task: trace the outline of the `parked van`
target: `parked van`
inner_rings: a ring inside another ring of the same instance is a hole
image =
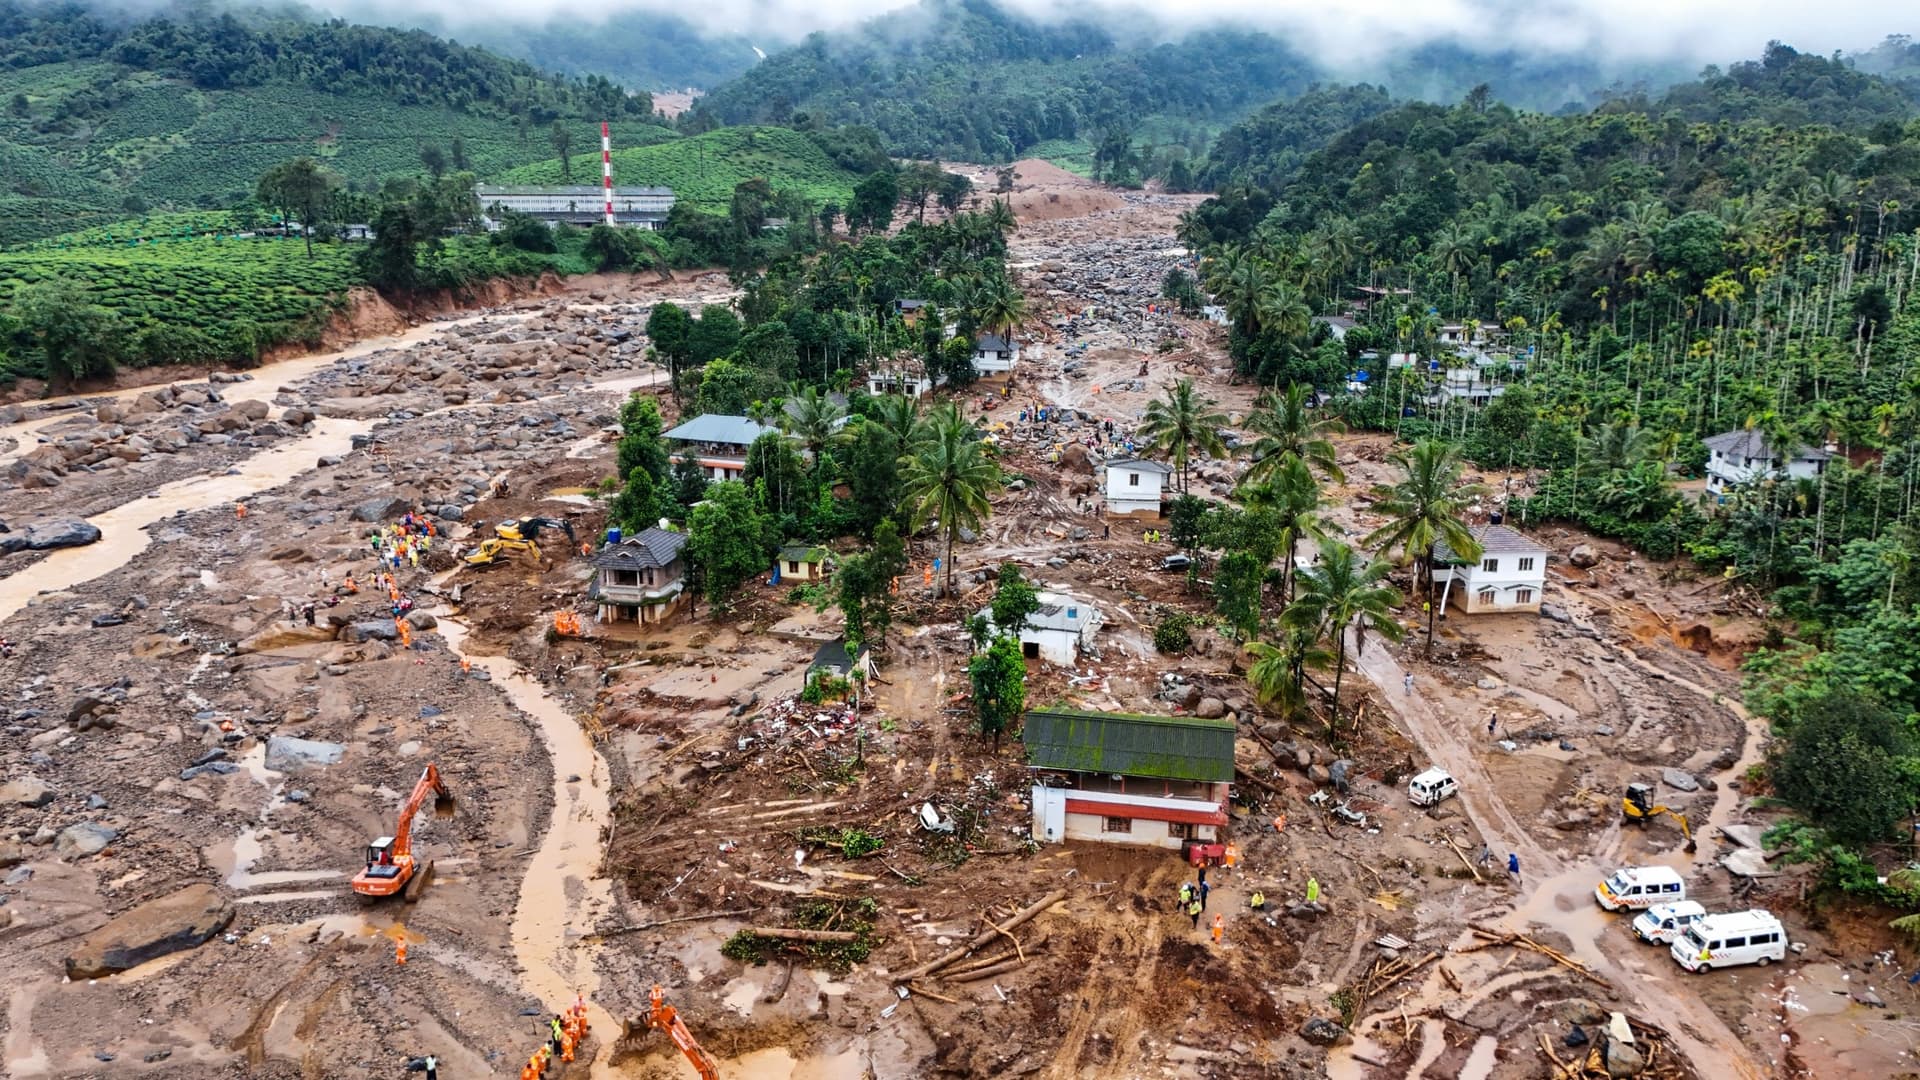
[[[1607,910],[1644,909],[1660,904],[1675,902],[1686,899],[1686,886],[1679,873],[1671,867],[1657,866],[1622,868],[1596,886],[1595,891],[1596,900]]]
[[[1706,914],[1702,905],[1693,901],[1681,901],[1654,906],[1637,916],[1632,923],[1633,933],[1643,942],[1658,944],[1670,944],[1679,938],[1692,923]]]
[[[1785,958],[1788,945],[1787,936],[1780,921],[1762,908],[1743,912],[1709,915],[1695,921],[1671,946],[1671,954],[1677,963],[1690,972],[1703,973],[1714,969],[1747,964],[1763,965]]]
[[[1449,797],[1456,795],[1458,791],[1458,783],[1450,774],[1438,768],[1431,768],[1415,776],[1409,783],[1409,796],[1414,805],[1422,807],[1432,806]]]

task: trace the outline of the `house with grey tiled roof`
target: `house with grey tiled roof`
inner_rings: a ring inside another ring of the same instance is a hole
[[[1442,586],[1441,611],[1451,599],[1467,614],[1526,612],[1538,612],[1543,593],[1547,552],[1544,546],[1505,525],[1482,525],[1468,529],[1483,549],[1479,559],[1466,559],[1455,553],[1444,540],[1436,542],[1432,553],[1434,581]]]
[[[653,526],[604,547],[590,560],[596,572],[593,593],[599,604],[599,616],[602,622],[630,621],[645,624],[661,623],[676,612],[685,594],[687,565],[684,556],[687,535]]]
[[[1744,429],[1719,434],[1703,440],[1708,451],[1706,466],[1708,491],[1720,494],[1733,487],[1763,478],[1815,479],[1821,475],[1834,455],[1815,447],[1796,447],[1789,456],[1780,453],[1760,430]]]
[[[674,445],[669,458],[676,464],[686,458],[694,459],[711,479],[717,481],[740,479],[744,472],[748,449],[760,436],[776,430],[743,416],[716,414],[704,414],[662,433]]]
[[[976,374],[983,375],[1010,373],[1018,363],[1019,347],[1006,336],[989,333],[980,333],[976,338],[972,355],[972,363]]]

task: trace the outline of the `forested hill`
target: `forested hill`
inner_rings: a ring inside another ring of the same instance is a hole
[[[1314,80],[1313,66],[1281,42],[1264,34],[1202,32],[1175,44],[1129,47],[1090,23],[1039,24],[980,0],[924,0],[918,6],[891,12],[843,35],[816,34],[713,91],[696,105],[696,114],[710,123],[791,122],[801,113],[814,120],[868,125],[878,130],[896,155],[1006,161],[1048,140],[1095,138],[1111,127],[1133,127],[1159,113],[1191,121],[1230,120],[1254,105],[1299,92]]]
[[[611,119],[624,146],[656,141],[673,134],[651,125],[651,102],[602,78],[568,79],[429,35],[254,13],[212,15],[194,7],[121,20],[77,5],[0,2],[0,244],[59,234],[155,208],[224,208],[245,202],[262,172],[288,158],[311,154],[355,186],[371,186],[390,176],[444,168],[488,175],[598,143],[598,121]]]

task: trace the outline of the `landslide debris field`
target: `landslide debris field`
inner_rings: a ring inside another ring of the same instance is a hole
[[[1076,204],[1028,180],[1012,256],[1030,300],[1026,355],[1010,395],[970,394],[1020,483],[998,496],[985,534],[959,546],[960,600],[907,595],[866,710],[796,703],[807,666],[835,620],[760,582],[726,621],[706,608],[647,632],[594,621],[587,561],[555,539],[544,562],[457,567],[448,548],[535,513],[597,536],[604,505],[582,494],[614,471],[609,428],[625,393],[663,391],[665,374],[644,363],[646,310],[656,300],[725,301],[722,277],[657,284],[608,279],[251,374],[21,407],[5,419],[0,521],[92,520],[99,542],[0,556],[4,715],[0,912],[5,1072],[13,1077],[384,1077],[433,1052],[449,1077],[516,1076],[550,1016],[582,992],[592,1002],[593,1036],[566,1075],[680,1077],[694,1073],[644,1017],[656,982],[730,1077],[1536,1077],[1585,1059],[1565,1038],[1627,1015],[1646,1076],[1890,1075],[1904,1048],[1851,1039],[1852,991],[1898,984],[1794,927],[1813,947],[1782,966],[1689,978],[1592,903],[1592,885],[1618,864],[1669,862],[1711,906],[1783,906],[1801,885],[1791,876],[1737,877],[1720,860],[1758,841],[1739,783],[1761,748],[1735,697],[1734,662],[1754,627],[1714,581],[1685,580],[1594,539],[1552,530],[1544,615],[1446,619],[1432,650],[1368,641],[1347,681],[1366,696],[1354,732],[1288,729],[1252,704],[1236,648],[1207,629],[1181,659],[1155,655],[1151,628],[1168,608],[1205,611],[1137,522],[1093,517],[1094,467],[1074,444],[1099,417],[1125,431],[1171,377],[1190,375],[1238,419],[1256,388],[1230,384],[1223,329],[1146,310],[1180,253],[1171,231],[1186,198],[1105,192]],[[1173,853],[1088,844],[1030,845],[1027,773],[1017,740],[995,752],[968,730],[965,617],[983,604],[1004,561],[1103,610],[1097,656],[1070,670],[1031,660],[1028,703],[1230,716],[1238,723],[1239,866],[1215,876],[1208,912],[1227,915],[1219,945],[1174,909],[1187,868]],[[347,883],[430,761],[457,800],[451,816],[419,815],[413,844],[435,871],[418,903],[361,898]],[[409,646],[372,581],[365,532],[419,509],[441,534],[422,566],[401,569]],[[1384,438],[1345,437],[1333,518],[1354,536],[1376,525],[1366,492],[1386,475]],[[1622,831],[1618,796],[1629,780],[1651,781],[1700,836],[1695,855],[1666,821]],[[1462,796],[1426,813],[1407,803],[1405,779],[1435,763],[1460,780]],[[753,925],[854,933],[854,941],[722,946]],[[1225,495],[1243,462],[1201,461],[1195,490]],[[361,590],[305,619],[284,604],[328,596],[352,571]],[[1018,420],[1035,401],[1078,412],[1044,426]],[[559,611],[584,615],[582,638],[547,633]],[[927,804],[953,831],[922,827]]]

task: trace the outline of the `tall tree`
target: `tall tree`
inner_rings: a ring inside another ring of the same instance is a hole
[[[846,419],[846,409],[813,386],[805,386],[786,399],[777,418],[780,427],[812,454],[816,469],[826,463],[825,451],[831,446],[847,440],[843,425]]]
[[[1023,576],[1017,563],[1003,563],[999,571],[995,593],[990,605],[996,632],[1017,637],[1026,627],[1028,618],[1041,607],[1037,591]]]
[[[556,155],[559,159],[562,180],[562,184],[572,184],[570,152],[572,135],[563,121],[555,120],[550,128],[550,139]]]
[[[995,753],[999,749],[1001,736],[1008,726],[1024,712],[1026,667],[1019,640],[1015,635],[1001,635],[988,648],[972,657],[968,667],[981,734],[992,737]]]
[[[1426,603],[1427,651],[1431,650],[1437,599],[1434,595],[1433,552],[1435,543],[1443,539],[1458,559],[1478,561],[1483,547],[1468,529],[1463,516],[1473,499],[1485,492],[1483,485],[1466,483],[1463,478],[1464,463],[1457,445],[1435,439],[1425,439],[1392,455],[1388,462],[1402,473],[1398,482],[1375,486],[1376,510],[1390,520],[1362,541],[1382,553],[1399,552],[1399,563],[1416,562]]]
[[[1277,521],[1283,557],[1280,594],[1283,604],[1288,598],[1297,545],[1303,540],[1317,541],[1325,537],[1324,523],[1320,517],[1321,493],[1319,484],[1308,469],[1305,461],[1297,456],[1285,455],[1283,463],[1268,474],[1263,483],[1249,486],[1243,480],[1240,495],[1250,508],[1270,511]]]
[[[742,584],[767,570],[776,544],[774,527],[755,502],[744,483],[726,480],[706,487],[703,503],[693,508],[689,520],[687,549],[692,563],[702,576],[705,596],[711,606],[724,609]]]
[[[1392,569],[1385,561],[1362,562],[1356,550],[1336,540],[1322,540],[1315,563],[1300,572],[1298,594],[1282,618],[1288,626],[1310,629],[1333,647],[1335,677],[1329,731],[1336,729],[1339,715],[1339,698],[1345,669],[1348,629],[1355,628],[1358,645],[1363,648],[1365,632],[1370,629],[1395,642],[1405,634],[1394,613],[1402,598],[1395,590],[1382,584]]]
[[[909,527],[916,531],[937,518],[944,541],[944,592],[952,593],[953,545],[961,529],[977,532],[992,512],[989,496],[1003,485],[1000,471],[977,432],[954,403],[946,403],[933,409],[918,431],[905,463],[902,488],[903,504],[909,508]]]
[[[1214,408],[1215,401],[1198,393],[1192,378],[1180,379],[1169,389],[1166,397],[1153,400],[1146,406],[1139,433],[1152,450],[1166,455],[1179,474],[1181,492],[1188,492],[1188,469],[1190,456],[1195,450],[1224,458],[1226,451],[1218,432],[1227,425],[1227,416]]]
[[[322,222],[329,210],[334,193],[342,186],[339,176],[322,167],[310,157],[298,157],[275,166],[262,175],[256,186],[256,197],[260,203],[278,212],[286,222],[298,217],[305,237],[307,254],[312,257],[312,233]]]
[[[1344,482],[1344,476],[1338,466],[1335,448],[1329,436],[1344,431],[1344,426],[1336,419],[1315,413],[1309,406],[1310,388],[1295,383],[1282,392],[1269,391],[1262,394],[1244,425],[1246,430],[1258,436],[1251,449],[1252,461],[1242,481],[1258,483],[1289,457],[1299,459],[1336,483]]]

